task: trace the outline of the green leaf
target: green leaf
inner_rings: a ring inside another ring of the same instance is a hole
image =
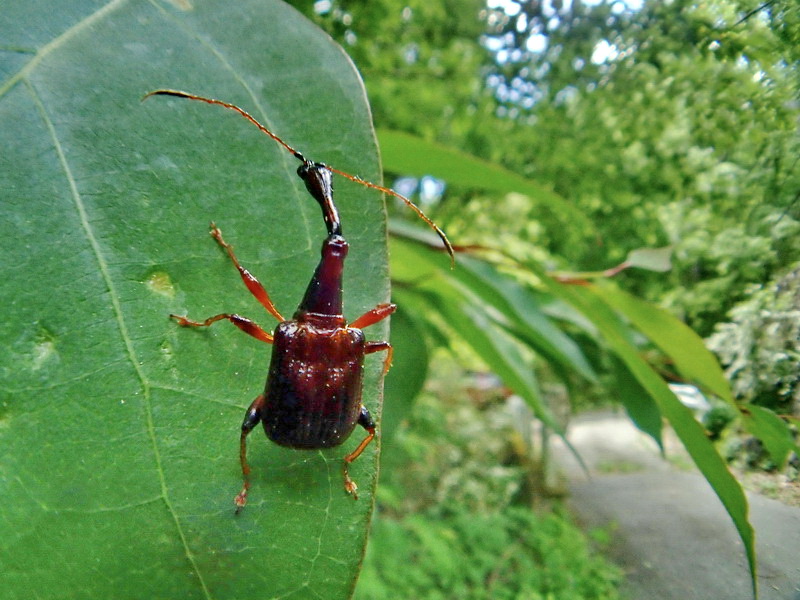
[[[637,329],[643,333],[671,359],[682,374],[729,403],[735,405],[731,390],[717,359],[706,347],[701,337],[681,321],[666,311],[625,292],[610,282],[600,281],[598,293],[607,303],[626,317]]]
[[[478,357],[512,389],[525,400],[539,419],[563,437],[563,429],[541,396],[531,361],[524,357],[519,344],[499,322],[501,315],[493,304],[488,303],[470,286],[459,280],[450,268],[447,256],[417,243],[393,236],[391,246],[392,256],[393,278],[400,283],[396,287],[405,296],[418,296],[417,304],[426,306],[429,315],[435,315],[445,323],[450,333],[450,337],[466,343]]]
[[[772,460],[780,470],[784,468],[790,453],[794,451],[800,455],[800,447],[796,444],[789,428],[785,422],[772,411],[754,404],[749,404],[741,409],[744,424],[747,429],[762,442],[769,453]]]
[[[433,249],[441,247],[438,239],[426,230],[397,221],[391,221],[390,232],[401,257],[392,259],[392,270],[396,281],[414,282],[424,278],[419,271],[420,264],[427,264],[429,269],[424,277],[433,276],[456,280],[478,298],[479,303],[493,307],[503,318],[499,319],[507,330],[534,350],[564,369],[573,370],[590,381],[596,381],[596,375],[576,343],[554,324],[542,309],[543,301],[553,298],[539,299],[524,285],[510,277],[499,272],[488,263],[465,254],[459,254],[457,268],[451,269],[442,257],[443,253]],[[414,257],[406,257],[404,248],[407,244]]]
[[[291,8],[276,1],[208,2],[56,2],[31,4],[13,0],[2,5],[3,66],[0,84],[0,252],[3,258],[0,376],[0,565],[3,598],[154,598],[349,597],[364,550],[377,466],[377,445],[372,444],[351,469],[362,495],[356,503],[342,490],[341,459],[362,437],[357,431],[341,448],[308,452],[278,448],[254,430],[248,451],[254,472],[249,506],[236,518],[232,499],[241,486],[238,452],[239,427],[248,403],[262,391],[271,349],[223,322],[203,331],[180,328],[166,316],[172,312],[203,318],[226,310],[249,316],[271,330],[276,323],[247,292],[227,257],[208,235],[208,221],[216,221],[246,267],[259,277],[284,315],[291,316],[317,263],[325,230],[317,208],[294,173],[298,161],[241,118],[221,108],[161,96],[140,104],[143,94],[158,87],[178,88],[238,103],[307,155],[375,181],[380,170],[363,86],[345,53]],[[338,202],[350,248],[344,283],[346,315],[350,320],[388,298],[384,213],[380,195],[348,182],[337,182]],[[381,356],[368,356],[364,403],[379,412]],[[370,339],[386,339],[386,325],[367,329]]]
[[[560,285],[549,279],[540,267],[529,265],[555,291],[559,291],[563,298],[569,301],[595,323],[609,347],[623,363],[657,405],[660,412],[668,420],[696,465],[716,493],[732,520],[743,542],[750,569],[753,591],[757,594],[757,572],[754,531],[748,517],[748,502],[740,485],[730,472],[724,461],[706,435],[704,429],[696,420],[690,409],[683,405],[658,374],[641,358],[638,348],[629,342],[627,332],[622,327],[619,320],[605,300],[609,297],[606,287]]]
[[[383,163],[386,170],[399,174],[420,176],[431,175],[463,187],[506,193],[517,192],[528,196],[549,210],[557,210],[582,223],[588,224],[586,217],[565,199],[541,185],[501,166],[440,144],[433,143],[404,132],[381,129],[376,131],[380,144]]]
[[[385,379],[384,407],[381,424],[381,435],[385,446],[391,443],[392,434],[410,412],[414,400],[421,390],[427,378],[429,358],[423,327],[401,301],[397,310],[392,317],[392,333],[391,340],[394,351],[392,367]]]
[[[453,276],[466,285],[484,301],[503,313],[510,321],[508,328],[513,334],[549,360],[567,369],[574,371],[590,381],[596,381],[596,375],[577,344],[551,321],[540,307],[541,302],[521,283],[498,272],[488,263],[469,256],[459,256],[459,269],[454,271]]]
[[[614,394],[624,407],[627,413],[637,428],[651,436],[663,453],[662,422],[662,416],[657,404],[622,361],[614,355],[611,355],[611,372],[614,378]]]

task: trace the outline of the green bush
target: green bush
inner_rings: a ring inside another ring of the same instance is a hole
[[[620,571],[592,552],[586,539],[565,514],[558,512],[539,515],[528,508],[513,506],[491,513],[476,513],[456,507],[445,517],[430,512],[399,519],[379,517],[373,526],[373,534],[355,600],[376,600],[406,598],[425,600],[476,600],[619,599],[616,588],[621,576]]]
[[[750,289],[749,297],[731,310],[729,322],[718,325],[715,333],[707,339],[708,345],[719,357],[722,364],[726,366],[726,374],[738,399],[796,415],[800,414],[800,263],[793,266],[786,274],[765,286],[755,286]]]
[[[728,404],[724,403],[720,403],[715,405],[707,412],[702,416],[702,422],[704,426],[713,440],[718,440],[726,427],[736,419],[737,415],[735,409]]]
[[[530,492],[531,467],[535,462],[523,437],[533,418],[521,416],[518,404],[507,398],[502,389],[481,376],[471,377],[448,362],[434,362],[436,376],[416,402],[407,421],[386,444],[377,511],[363,569],[356,592],[356,600],[408,599],[431,600],[464,600],[615,599],[622,573],[593,549],[593,545],[557,504],[555,508]],[[597,531],[597,543],[608,537],[605,532]],[[536,500],[543,508],[535,511],[531,506]]]
[[[434,364],[435,379],[428,384],[428,392],[417,398],[406,426],[401,427],[393,439],[387,440],[382,459],[381,484],[378,489],[378,498],[384,509],[390,509],[396,515],[419,513],[438,507],[460,506],[477,513],[490,511],[521,500],[526,479],[525,459],[518,451],[513,427],[514,417],[506,407],[496,388],[487,392],[478,390],[471,378],[453,365],[437,359]]]
[[[659,216],[674,248],[673,260],[675,269],[671,288],[663,294],[663,304],[681,317],[703,335],[711,334],[715,324],[726,320],[725,316],[737,302],[745,301],[766,282],[774,271],[785,272],[787,262],[798,258],[798,248],[795,241],[800,233],[800,222],[785,215],[783,209],[773,207],[768,214],[760,215],[756,223],[722,217],[714,213],[710,205],[699,205],[693,201],[687,200],[667,204],[659,208]]]

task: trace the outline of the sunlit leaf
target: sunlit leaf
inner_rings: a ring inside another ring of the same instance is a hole
[[[356,433],[343,447],[316,453],[277,448],[255,430],[249,452],[254,470],[250,504],[237,519],[232,500],[242,484],[238,461],[239,428],[246,406],[263,389],[270,349],[223,322],[203,331],[178,328],[167,316],[171,312],[202,318],[224,311],[239,312],[272,329],[275,321],[251,298],[226,256],[207,233],[210,220],[217,222],[245,265],[260,278],[285,316],[292,314],[314,269],[325,230],[317,208],[294,173],[298,162],[239,116],[220,108],[169,98],[139,99],[157,87],[180,88],[240,104],[309,156],[374,180],[379,172],[369,113],[360,79],[344,53],[295,11],[277,1],[83,2],[3,3],[0,19],[3,58],[13,57],[0,82],[0,222],[3,263],[0,374],[0,587],[3,598],[182,598],[347,597],[353,587],[365,545],[378,450],[374,445],[350,469],[362,495],[356,503],[342,490],[341,457],[358,442]],[[338,183],[339,207],[351,247],[344,282],[346,316],[352,319],[389,297],[381,196],[351,183]],[[364,403],[378,412],[381,357],[369,356]],[[374,339],[386,338],[385,323],[367,330]]]
[[[384,168],[394,173],[419,176],[431,175],[463,187],[506,193],[516,192],[527,195],[548,209],[556,209],[581,222],[586,222],[586,217],[560,196],[534,181],[525,178],[496,164],[478,158],[453,148],[431,142],[404,132],[381,129],[377,131]]]
[[[729,403],[734,404],[731,390],[717,359],[706,347],[701,337],[680,320],[661,308],[626,293],[610,282],[602,282],[598,284],[598,294],[605,301],[631,321],[636,328],[643,333],[657,346],[670,357],[681,374]]]

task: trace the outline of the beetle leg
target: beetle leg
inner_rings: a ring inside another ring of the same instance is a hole
[[[258,325],[252,321],[246,318],[236,314],[222,313],[209,318],[201,322],[191,320],[186,317],[173,314],[169,316],[176,320],[180,326],[203,327],[208,327],[213,323],[223,319],[227,319],[242,331],[261,341],[268,343],[273,343],[273,336],[265,331]]]
[[[366,407],[362,405],[360,411],[358,423],[367,430],[368,434],[361,442],[355,450],[344,458],[343,466],[344,484],[345,491],[353,496],[356,500],[358,499],[356,483],[349,477],[349,464],[359,457],[366,447],[372,441],[376,434],[375,424],[369,412]]]
[[[238,514],[246,504],[247,498],[247,493],[250,486],[250,482],[249,477],[251,470],[246,458],[246,438],[253,429],[261,420],[261,414],[266,398],[264,394],[261,394],[253,401],[247,410],[244,420],[241,427],[240,446],[240,461],[243,479],[243,487],[239,494],[235,497],[235,504],[237,507],[235,513]]]
[[[358,318],[350,324],[350,327],[361,329],[374,324],[382,320],[392,314],[396,310],[397,306],[391,303],[384,303],[378,305]]]
[[[383,341],[366,342],[365,354],[368,354],[380,351],[386,350],[387,354],[384,363],[383,375],[386,375],[390,368],[393,356],[393,348],[390,342]]]
[[[226,251],[239,272],[242,279],[248,289],[264,308],[277,319],[282,322],[285,320],[274,305],[265,289],[262,285],[248,270],[241,266],[233,251],[232,246],[225,242],[222,236],[221,230],[212,221],[211,226],[211,234],[214,238]]]

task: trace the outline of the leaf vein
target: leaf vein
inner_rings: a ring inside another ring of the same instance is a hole
[[[127,0],[113,0],[74,25],[36,51],[32,59],[0,86],[0,98],[4,95],[19,82],[27,79],[29,74],[50,54],[79,33],[104,17],[108,14],[127,2]]]
[[[110,271],[102,250],[89,221],[87,210],[53,124],[39,95],[30,81],[25,79],[26,85],[51,137],[52,142],[76,208],[83,230],[95,256],[101,276],[108,290],[113,312],[129,359],[142,387],[147,431],[152,445],[154,459],[160,482],[161,496],[173,520],[187,559],[196,575],[206,598],[210,599],[211,595],[189,545],[179,518],[170,499],[160,453],[156,437],[151,402],[151,386],[138,361],[131,337],[124,318],[119,296],[114,285]]]

